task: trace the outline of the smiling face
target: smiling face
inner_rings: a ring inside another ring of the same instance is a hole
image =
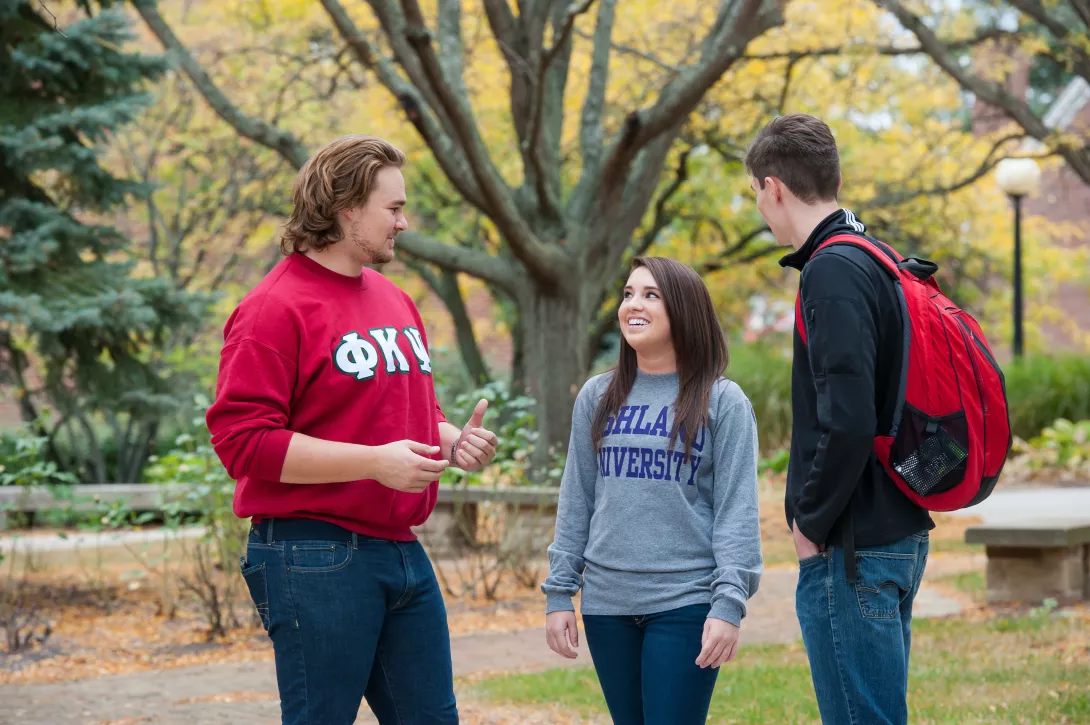
[[[672,343],[670,322],[661,291],[651,273],[646,267],[640,266],[631,272],[623,293],[623,298],[618,311],[618,318],[622,334],[630,346],[640,355],[653,355],[670,347]]]
[[[388,165],[376,173],[373,187],[365,203],[343,212],[341,223],[345,224],[345,243],[362,264],[384,264],[392,261],[396,235],[409,227],[403,211],[406,203],[405,183],[400,169]]]

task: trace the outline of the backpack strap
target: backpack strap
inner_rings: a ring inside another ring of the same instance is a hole
[[[884,244],[878,245],[868,239],[852,234],[839,234],[831,237],[820,244],[811,255],[811,259],[821,250],[832,245],[847,244],[861,248],[868,252],[887,272],[895,280],[899,279],[899,266],[904,260],[896,251]],[[795,303],[795,319],[797,328],[803,344],[807,344],[807,335],[801,300],[801,281]]]
[[[868,239],[852,234],[839,234],[831,237],[823,242],[814,252],[811,258],[821,250],[832,245],[841,244],[849,244],[864,249],[895,279],[899,279],[900,274],[898,265],[905,260],[892,248],[882,243],[877,244]]]

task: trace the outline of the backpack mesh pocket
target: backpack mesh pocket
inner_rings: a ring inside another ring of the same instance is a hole
[[[949,490],[958,484],[965,475],[968,457],[968,425],[964,412],[941,417],[928,416],[906,405],[903,414],[900,428],[890,451],[890,465],[913,491],[922,496],[933,495]]]

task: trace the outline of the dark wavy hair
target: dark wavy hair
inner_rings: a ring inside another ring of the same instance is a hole
[[[399,168],[405,163],[404,154],[391,144],[377,137],[357,134],[343,136],[331,142],[317,151],[298,171],[293,188],[293,211],[285,227],[280,243],[281,253],[286,256],[296,252],[323,249],[340,241],[344,237],[337,220],[338,212],[365,204],[373,188],[375,177],[381,169],[391,166]]]
[[[674,423],[670,436],[670,448],[674,445],[680,433],[683,437],[686,461],[690,457],[693,440],[708,420],[711,389],[729,364],[729,352],[708,289],[699,275],[688,265],[664,257],[643,257],[632,260],[631,271],[642,266],[649,271],[660,291],[671,328],[671,340],[676,356],[679,385]],[[618,365],[595,411],[592,427],[592,439],[595,449],[600,448],[608,418],[618,413],[631,391],[637,374],[636,352],[621,335]]]

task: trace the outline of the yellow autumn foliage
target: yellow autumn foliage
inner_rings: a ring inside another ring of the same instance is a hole
[[[673,219],[649,250],[700,266],[721,256],[731,243],[761,225],[740,159],[753,134],[777,113],[806,112],[820,116],[832,126],[842,149],[843,201],[879,236],[902,250],[938,261],[943,286],[985,321],[990,338],[1009,340],[1010,205],[989,174],[951,191],[1007,146],[996,147],[1008,131],[979,135],[969,132],[965,98],[955,83],[930,63],[914,55],[878,55],[873,46],[914,45],[873,3],[860,0],[797,0],[787,6],[785,26],[761,37],[746,50],[751,59],[736,64],[710,92],[684,129],[659,187],[667,187],[681,151],[692,146],[689,181],[669,202]],[[343,133],[364,132],[385,136],[407,152],[409,189],[420,189],[420,175],[427,173],[446,196],[457,198],[393,98],[369,72],[355,64],[319,3],[308,0],[230,0],[220,3],[164,4],[161,12],[224,92],[248,114],[274,121],[313,148]],[[691,1],[624,0],[617,9],[604,123],[607,139],[630,111],[650,105],[675,69],[699,55],[699,40],[714,16],[717,4]],[[462,2],[463,69],[474,115],[497,168],[512,186],[522,182],[522,164],[511,120],[508,69],[479,0]],[[1086,261],[1053,241],[1071,231],[1030,218],[1025,229],[1028,345],[1043,345],[1039,325],[1058,316],[1043,300],[1060,281],[1086,281]],[[791,300],[796,273],[779,269],[775,251],[749,263],[731,262],[705,276],[730,331],[740,330],[753,295]],[[596,7],[576,21],[564,107],[562,142],[565,195],[574,187],[580,173],[579,114],[587,89]],[[430,234],[451,243],[464,238],[475,216],[468,203],[446,205],[436,212],[433,193],[409,199]],[[365,2],[350,2],[345,7],[367,37],[389,55],[378,21]],[[198,100],[209,136],[228,137],[235,134]],[[450,325],[432,323],[432,345],[452,345]],[[257,249],[267,244],[276,227],[264,224],[247,241]],[[463,290],[467,296],[481,295],[481,283],[463,276]],[[501,242],[486,221],[481,236],[487,249]],[[969,34],[972,28],[955,15],[947,32]],[[279,182],[287,200],[293,173],[285,167]],[[771,243],[759,236],[732,260]],[[491,320],[477,320],[480,334],[497,334]],[[416,298],[424,298],[421,282],[405,280]],[[421,2],[434,28],[435,1]],[[211,158],[208,173],[224,173]],[[160,50],[153,38],[145,37],[149,50]],[[843,53],[806,55],[838,47]],[[253,153],[270,157],[273,152],[256,148]],[[332,77],[341,79],[328,94]]]

